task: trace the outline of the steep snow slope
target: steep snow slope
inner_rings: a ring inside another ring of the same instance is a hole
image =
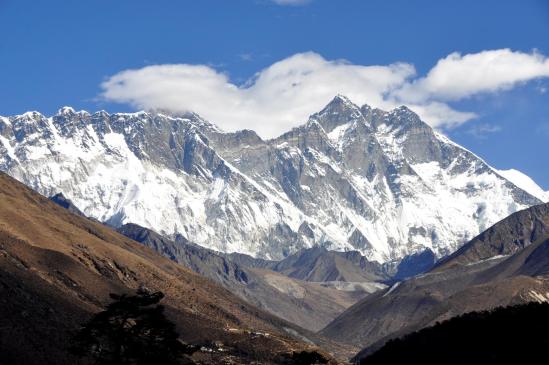
[[[87,215],[117,226],[130,222],[154,229],[173,238],[180,235],[209,248],[226,252],[241,252],[264,258],[279,259],[302,248],[319,245],[338,250],[359,250],[369,259],[385,263],[428,248],[438,256],[449,253],[495,222],[519,209],[539,203],[538,199],[496,173],[478,157],[435,132],[406,107],[387,112],[355,105],[339,95],[322,111],[311,116],[307,123],[273,140],[264,141],[252,131],[225,133],[195,114],[171,116],[160,113],[98,113],[76,112],[67,106],[50,118],[35,112],[0,119],[0,168],[48,197],[61,192]]]
[[[496,172],[520,188],[544,202],[549,202],[549,192],[544,191],[541,187],[534,182],[530,177],[519,171],[514,169],[507,170],[499,170]]]

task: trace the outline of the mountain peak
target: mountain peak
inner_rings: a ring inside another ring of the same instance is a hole
[[[402,107],[389,112],[374,110],[366,113],[343,96],[337,95],[324,110],[311,116],[309,123],[293,130],[274,140],[263,141],[253,132],[224,133],[196,114],[188,113],[184,117],[145,113],[96,113],[90,118],[75,114],[50,119],[36,114],[27,120],[19,116],[10,119],[13,123],[2,128],[0,142],[0,169],[16,176],[48,197],[61,191],[89,216],[115,224],[133,222],[173,237],[179,234],[217,251],[246,253],[269,259],[284,257],[302,248],[320,245],[336,250],[357,249],[370,260],[381,262],[399,259],[428,246],[439,257],[448,253],[489,225],[510,212],[540,202],[535,198],[496,174],[476,157],[435,134],[408,108]],[[460,204],[466,197],[475,204]],[[11,152],[21,162],[14,165]],[[355,232],[362,232],[359,244]],[[83,162],[90,161],[89,166],[81,168]],[[277,148],[285,143],[292,148]]]
[[[418,128],[423,129],[432,130],[432,127],[426,123],[420,118],[418,114],[405,105],[402,105],[394,109],[393,109],[387,113],[385,121],[395,130],[397,130],[401,133],[405,133],[412,128]]]
[[[93,113],[94,116],[103,117],[108,117],[109,115],[109,113],[103,109],[98,111],[97,111]]]
[[[324,109],[337,107],[340,108],[344,108],[359,109],[357,105],[356,105],[347,97],[341,94],[337,94],[327,105]]]
[[[37,118],[41,118],[45,116],[44,115],[37,111],[29,111],[19,115],[15,116],[16,119],[31,120],[33,120]]]
[[[64,106],[58,110],[55,116],[63,116],[82,115],[91,115],[87,111],[81,110],[77,112],[75,109],[69,106]]]
[[[395,108],[388,113],[392,114],[403,115],[408,115],[413,117],[419,119],[419,116],[415,112],[405,105],[402,105],[396,108]]]
[[[57,111],[57,115],[67,115],[76,114],[75,109],[69,106],[64,106]]]
[[[338,126],[345,124],[357,119],[363,118],[360,108],[346,97],[338,93],[319,113],[314,114],[311,118],[317,121],[324,129],[328,133]]]
[[[360,109],[361,109],[362,113],[365,114],[372,112],[374,110],[371,106],[367,104],[363,104]]]
[[[332,100],[332,101],[336,101],[336,100],[347,103],[352,104],[353,104],[350,100],[349,98],[342,94],[337,94]]]

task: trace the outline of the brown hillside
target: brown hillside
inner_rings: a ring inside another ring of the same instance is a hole
[[[226,352],[197,354],[205,362],[218,363],[222,357],[245,363],[254,360],[277,363],[290,356],[293,351],[309,350],[316,347],[308,341],[324,342],[310,333],[251,306],[216,284],[182,267],[102,225],[71,213],[4,174],[0,174],[0,312],[0,347],[4,361],[29,364],[66,363],[72,362],[65,351],[70,334],[83,322],[107,303],[109,293],[131,292],[141,285],[164,292],[169,318],[175,322],[184,341],[199,344],[221,341],[228,350]]]

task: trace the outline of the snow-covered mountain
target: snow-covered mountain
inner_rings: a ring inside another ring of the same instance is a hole
[[[174,238],[179,235],[209,248],[226,252],[242,252],[265,258],[279,259],[304,247],[320,245],[337,250],[359,250],[370,259],[385,263],[428,248],[440,256],[450,253],[484,229],[515,211],[542,201],[499,174],[478,157],[436,132],[405,106],[388,112],[366,106],[359,107],[339,95],[305,124],[273,140],[263,141],[253,130],[226,133],[194,114],[175,116],[154,112],[108,114],[102,111],[91,114],[66,107],[50,118],[36,112],[0,118],[0,169],[47,196],[61,192],[87,215],[116,226],[131,222],[150,228]]]
[[[510,181],[517,186],[544,202],[549,202],[549,191],[545,191],[533,180],[530,177],[519,171],[514,169],[507,170],[498,170],[497,172],[505,178]]]

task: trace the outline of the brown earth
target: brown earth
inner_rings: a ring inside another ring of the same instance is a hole
[[[278,273],[271,268],[250,267],[244,263],[232,261],[233,255],[225,255],[189,242],[175,242],[149,229],[133,224],[127,224],[116,230],[126,236],[133,239],[201,275],[214,281],[253,305],[301,327],[315,332],[321,329],[350,306],[370,294],[358,285],[352,290],[343,290],[332,286],[321,278],[316,283],[287,276],[286,272]],[[328,273],[342,272],[340,268],[347,269],[345,272],[359,272],[360,268],[349,261],[341,258],[339,266],[331,265]],[[320,271],[315,263],[325,256],[335,256],[335,254],[320,248],[321,255],[316,256],[312,266],[305,263],[303,266],[312,267],[315,272]],[[371,280],[364,277],[367,273],[362,276],[349,276],[360,283]],[[342,276],[335,275],[327,279],[338,279]],[[303,255],[316,249],[310,249],[302,252]],[[259,261],[250,257],[247,260]],[[286,259],[277,265],[285,264]],[[353,271],[346,268],[353,267]]]
[[[474,239],[429,272],[401,282],[386,290],[375,293],[351,307],[320,332],[323,336],[364,347],[357,359],[366,356],[379,348],[390,339],[396,338],[468,312],[488,310],[501,306],[516,305],[534,301],[541,302],[549,301],[549,204],[544,204],[516,213],[498,223]]]
[[[73,214],[1,172],[0,177],[0,314],[0,348],[2,363],[49,364],[77,363],[66,351],[75,330],[108,302],[108,293],[130,293],[140,286],[164,292],[166,296],[163,302],[167,309],[167,316],[176,323],[182,341],[204,346],[219,341],[225,351],[199,352],[194,357],[204,363],[293,363],[292,353],[303,351],[318,351],[327,359],[335,363],[328,353],[312,343],[320,344],[341,356],[349,355],[355,348],[335,344],[252,306],[218,285],[100,224]]]

